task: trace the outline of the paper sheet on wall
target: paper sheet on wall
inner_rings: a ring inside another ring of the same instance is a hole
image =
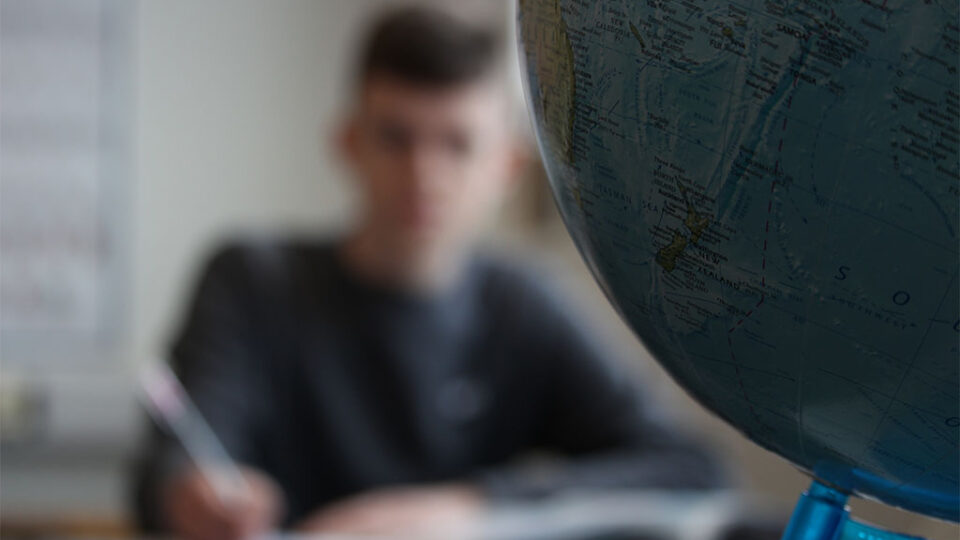
[[[79,346],[91,354],[115,337],[125,280],[123,273],[123,242],[130,183],[130,84],[132,71],[130,43],[131,7],[122,3],[85,0],[73,2],[3,0],[0,15],[0,211],[0,344],[5,365],[47,360],[33,356],[57,355]]]

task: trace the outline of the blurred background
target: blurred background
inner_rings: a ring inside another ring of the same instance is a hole
[[[332,233],[345,225],[353,204],[350,185],[329,150],[329,136],[345,105],[355,40],[371,17],[391,2],[367,0],[208,0],[194,1],[2,0],[0,12],[0,111],[0,240],[0,330],[0,530],[6,532],[114,535],[128,532],[126,472],[144,420],[134,398],[137,366],[163,353],[203,258],[219,241],[239,235],[296,232]],[[488,239],[492,246],[530,258],[562,282],[604,338],[619,345],[649,381],[658,404],[703,435],[736,468],[741,489],[763,519],[783,520],[808,480],[786,462],[758,448],[700,408],[666,377],[605,301],[576,252],[557,215],[540,166],[533,166]],[[955,527],[859,500],[853,505],[861,517],[902,530],[937,538],[956,538]],[[512,1],[452,1],[453,8],[513,28]],[[516,100],[521,101],[519,76],[515,77]]]

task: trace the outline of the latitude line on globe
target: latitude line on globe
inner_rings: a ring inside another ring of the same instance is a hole
[[[871,386],[861,383],[856,380],[838,373],[819,367],[818,371],[843,380],[849,384],[860,387],[882,396],[883,398],[892,399],[899,404],[907,407],[916,412],[921,412],[929,414],[933,416],[940,416],[941,412],[916,406],[908,402],[895,397],[892,393],[882,391]]]
[[[912,370],[920,351],[925,343],[928,335],[933,326],[933,320],[940,311],[957,278],[957,273],[955,272],[948,284],[938,304],[933,313],[933,316],[928,321],[927,327],[911,358],[910,362],[904,371],[893,394],[893,396],[889,401],[885,410],[875,426],[869,439],[871,443],[875,443],[877,434],[882,426],[889,416],[889,412],[903,387],[905,381]],[[860,456],[863,457],[863,452]]]
[[[860,148],[882,156],[887,156],[888,152],[884,149],[871,147],[855,139],[845,137],[831,130],[820,127],[819,131],[821,135],[831,136],[845,143],[852,144],[854,148]],[[687,75],[667,64],[650,59],[641,67],[644,68],[651,64],[662,70],[681,75]],[[724,151],[714,149],[669,130],[655,126],[661,130],[716,153],[721,156],[725,155]],[[609,111],[608,115],[615,115],[623,119],[630,120],[642,125],[649,126],[653,125],[638,118]],[[697,83],[706,86],[733,96],[733,92],[718,85],[697,79]],[[623,55],[623,51],[586,38],[581,39],[601,48],[608,49]],[[923,163],[911,163],[926,174],[933,174],[933,170],[927,168]],[[788,117],[792,120],[812,128],[813,124],[798,117]],[[889,63],[893,65],[891,61],[870,57],[871,59]],[[635,142],[639,141],[625,135],[626,138]],[[724,137],[723,147],[726,148],[727,139]],[[776,114],[787,116],[782,111]]]
[[[735,373],[742,396],[755,420],[759,426],[763,427],[764,424],[757,412],[752,401],[748,398],[740,371],[738,362],[735,355],[731,337],[728,333],[727,340],[730,354],[733,364]]]

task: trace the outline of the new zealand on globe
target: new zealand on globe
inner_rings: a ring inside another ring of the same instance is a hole
[[[958,286],[960,210],[960,33],[957,0],[760,1],[626,0],[520,0],[518,22],[529,104],[551,186],[565,223],[602,289],[653,355],[691,395],[758,444],[790,460],[815,478],[803,518],[799,509],[786,536],[798,538],[817,519],[815,501],[832,503],[842,515],[845,496],[859,495],[945,520],[960,520],[960,290]]]

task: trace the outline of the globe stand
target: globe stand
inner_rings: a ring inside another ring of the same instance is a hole
[[[916,540],[921,537],[906,535],[885,530],[851,519],[846,504],[848,495],[814,480],[809,489],[802,494],[795,508],[788,525],[781,540]]]

